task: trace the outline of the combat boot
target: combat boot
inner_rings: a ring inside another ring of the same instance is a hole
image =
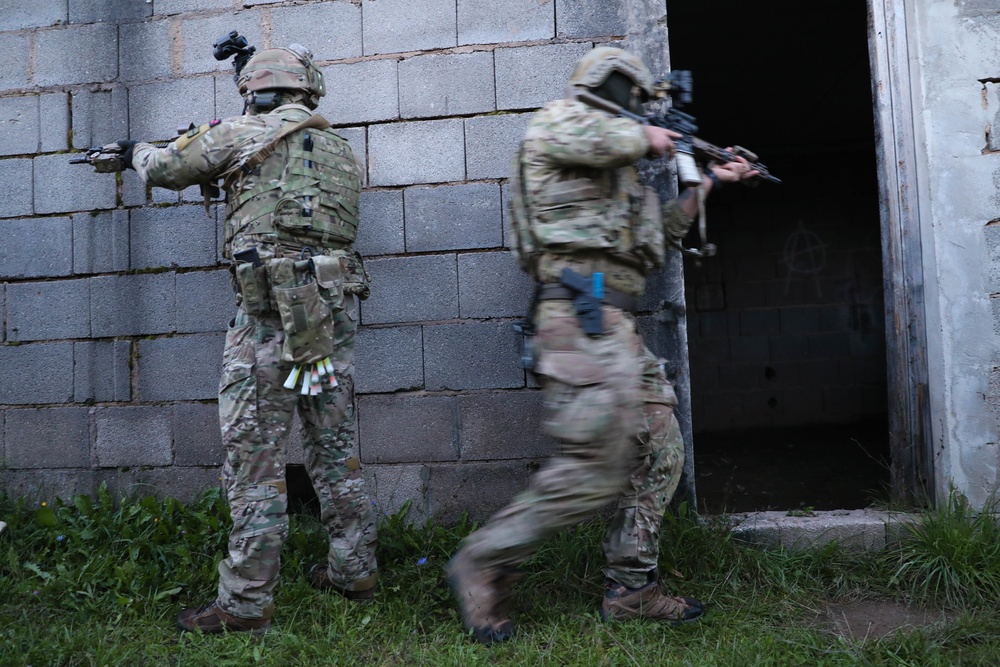
[[[634,618],[642,618],[667,622],[676,626],[696,619],[704,615],[704,604],[693,598],[668,595],[656,580],[636,589],[629,588],[608,579],[600,613],[602,620],[624,620]]]
[[[192,632],[199,630],[207,634],[218,634],[224,631],[235,632],[250,632],[254,635],[262,635],[268,632],[273,614],[273,606],[269,606],[265,609],[263,618],[244,618],[231,615],[219,608],[217,601],[199,608],[189,609],[182,611],[176,620],[176,625],[181,631]]]
[[[336,593],[350,600],[361,602],[367,602],[374,599],[377,582],[377,572],[365,578],[354,582],[352,589],[348,589],[331,581],[328,572],[328,567],[326,563],[314,563],[306,567],[306,578],[309,584],[318,589]]]
[[[520,577],[513,573],[487,572],[478,569],[461,550],[449,562],[446,569],[447,580],[459,606],[464,626],[476,640],[484,644],[490,644],[507,640],[513,636],[515,628],[513,621],[506,616],[505,604],[510,595],[510,585]]]

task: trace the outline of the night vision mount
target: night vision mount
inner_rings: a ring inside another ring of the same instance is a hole
[[[256,51],[256,47],[248,45],[246,37],[239,35],[238,31],[233,30],[219,38],[213,45],[213,57],[220,62],[234,55],[233,63],[234,71],[233,79],[237,82],[241,71]]]

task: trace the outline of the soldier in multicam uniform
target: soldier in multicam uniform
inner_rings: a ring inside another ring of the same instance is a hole
[[[180,630],[267,632],[273,613],[273,598],[279,575],[280,552],[288,534],[285,470],[287,435],[296,407],[304,425],[307,469],[321,504],[321,517],[329,535],[328,561],[308,568],[307,577],[311,584],[359,601],[373,597],[376,584],[376,526],[357,458],[352,457],[355,422],[353,403],[353,358],[358,299],[368,297],[367,275],[352,245],[357,231],[361,170],[349,146],[314,110],[325,91],[322,75],[303,46],[293,46],[258,52],[239,73],[237,84],[247,103],[245,115],[195,127],[165,148],[123,141],[124,159],[147,183],[176,190],[198,183],[209,190],[220,178],[227,197],[223,255],[232,261],[239,306],[227,332],[219,394],[220,423],[227,454],[222,474],[233,521],[228,557],[219,564],[218,598],[204,607],[182,611],[176,622]],[[302,390],[295,384],[302,375]]]
[[[536,372],[543,386],[546,415],[543,429],[560,444],[560,453],[531,478],[529,488],[466,540],[448,565],[448,577],[468,630],[482,643],[507,640],[515,630],[503,607],[519,568],[548,536],[579,521],[617,497],[617,509],[604,541],[606,586],[600,614],[605,620],[644,617],[676,624],[701,617],[705,606],[695,599],[671,595],[662,589],[657,572],[659,527],[683,468],[684,448],[674,409],[678,400],[657,359],[644,345],[630,310],[644,290],[646,275],[665,263],[665,237],[677,241],[686,234],[699,207],[695,187],[662,206],[653,190],[641,184],[634,163],[641,158],[673,154],[675,133],[602,112],[577,100],[572,91],[584,89],[635,113],[653,91],[653,79],[640,59],[619,49],[601,46],[582,57],[571,78],[569,97],[546,104],[531,120],[517,159],[511,185],[512,247],[521,265],[539,284],[535,322]],[[585,335],[573,303],[574,291],[559,283],[565,268],[603,283],[603,334]],[[741,161],[711,166],[702,180],[704,193],[721,182],[735,182],[758,174]]]

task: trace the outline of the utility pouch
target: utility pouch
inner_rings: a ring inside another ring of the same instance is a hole
[[[294,263],[294,281],[272,285],[272,293],[285,335],[281,356],[282,361],[298,364],[307,364],[319,361],[331,355],[335,350],[334,325],[332,308],[321,296],[319,283],[315,278],[311,259]]]
[[[331,309],[338,311],[344,308],[344,292],[345,288],[341,262],[340,258],[323,255],[319,255],[312,258],[315,276],[319,287],[321,296]]]
[[[242,297],[242,306],[249,316],[258,317],[270,311],[269,302],[269,292],[266,267],[248,263],[237,264],[235,271],[238,288]]]

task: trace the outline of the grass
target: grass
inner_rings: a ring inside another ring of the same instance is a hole
[[[285,554],[274,629],[266,637],[179,635],[172,622],[181,607],[203,604],[214,597],[217,561],[223,553],[228,523],[226,505],[214,491],[189,504],[145,498],[114,503],[103,488],[96,498],[82,497],[40,505],[0,498],[0,515],[10,526],[0,537],[0,665],[240,665],[612,665],[773,666],[910,665],[922,667],[1000,664],[1000,620],[996,611],[1000,581],[1000,541],[991,517],[974,513],[958,495],[914,527],[897,548],[861,556],[830,547],[803,553],[763,551],[736,543],[722,524],[700,520],[684,510],[667,517],[663,527],[662,572],[670,588],[709,602],[709,613],[702,621],[676,629],[649,622],[602,624],[595,613],[600,600],[603,526],[597,521],[586,523],[547,542],[530,562],[512,600],[519,631],[515,640],[493,648],[476,645],[465,636],[441,574],[445,563],[472,524],[409,526],[400,514],[383,518],[380,535],[381,590],[375,604],[360,605],[312,590],[302,578],[302,565],[325,556],[323,528],[305,511],[294,514]],[[879,638],[844,639],[817,621],[827,603],[861,600],[921,604],[933,610],[948,610],[948,621]]]

